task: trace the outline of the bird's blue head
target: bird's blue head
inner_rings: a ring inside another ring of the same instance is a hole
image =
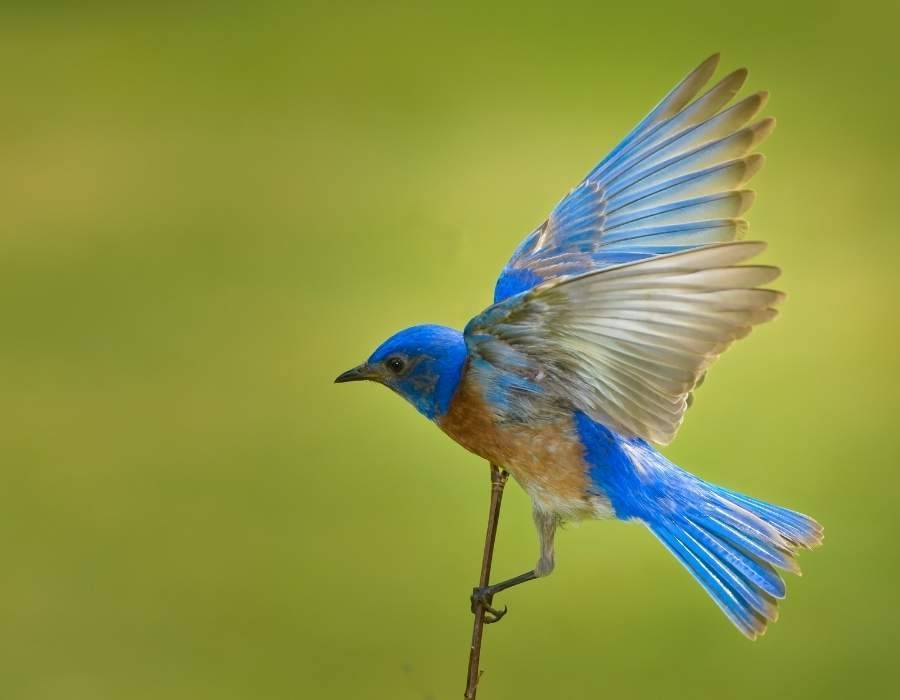
[[[335,381],[340,382],[367,380],[379,382],[390,388],[413,404],[420,412],[430,419],[434,419],[446,413],[461,376],[467,355],[463,334],[456,330],[438,325],[421,325],[408,328],[395,334],[379,346],[366,362],[340,375]]]

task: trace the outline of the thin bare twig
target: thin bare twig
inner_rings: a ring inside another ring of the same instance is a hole
[[[479,586],[484,587],[489,586],[491,566],[503,492],[509,473],[492,463],[490,467],[491,485],[491,496],[488,520]],[[475,700],[480,676],[479,664],[483,632],[485,623],[485,612],[483,603],[477,602],[474,612],[474,620],[468,667],[467,685],[464,697],[467,700]]]

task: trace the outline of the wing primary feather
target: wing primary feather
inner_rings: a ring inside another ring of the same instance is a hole
[[[649,223],[655,218],[663,219],[667,223],[676,224],[723,218],[736,218],[745,213],[753,204],[756,195],[750,190],[732,190],[684,200],[623,215],[609,216],[605,222],[605,230],[608,234],[620,230],[627,230],[632,227]]]
[[[674,134],[681,134],[712,116],[722,107],[729,102],[741,87],[747,76],[747,69],[738,69],[724,78],[705,94],[680,112],[664,122],[658,124],[638,142],[623,151],[614,162],[610,162],[602,171],[592,172],[587,179],[599,179],[601,175],[609,172],[613,166],[617,166],[624,161],[634,161],[636,157],[649,151],[663,140]]]
[[[713,115],[704,121],[677,132],[665,134],[665,138],[655,142],[651,141],[642,148],[638,149],[629,157],[601,177],[595,179],[606,188],[620,176],[636,167],[651,164],[665,157],[679,154],[728,135],[744,126],[764,105],[767,100],[768,93],[761,91],[742,100],[723,111]]]
[[[774,119],[767,118],[751,126],[733,132],[716,140],[705,142],[692,150],[670,148],[670,153],[661,152],[654,158],[645,163],[640,163],[644,167],[614,181],[605,192],[606,196],[612,197],[640,182],[644,187],[657,183],[664,183],[678,176],[741,157],[753,150],[774,128]],[[666,159],[661,156],[671,155]]]
[[[628,190],[608,199],[606,205],[606,215],[613,214],[628,206],[640,203],[644,206],[668,203],[692,197],[701,196],[713,191],[736,188],[741,186],[754,176],[764,163],[764,157],[760,154],[753,154],[741,158],[724,162],[705,169],[678,177],[666,182],[636,191]]]
[[[632,143],[640,138],[656,124],[679,112],[699,91],[711,78],[718,64],[720,55],[716,53],[707,58],[676,85],[626,136],[596,167],[595,171],[601,170],[605,164],[612,160]],[[592,172],[587,179],[591,179]]]

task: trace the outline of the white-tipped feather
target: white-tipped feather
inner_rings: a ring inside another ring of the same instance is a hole
[[[611,236],[649,225],[670,224],[674,225],[714,219],[735,218],[746,212],[752,204],[755,197],[753,192],[748,190],[736,190],[683,201],[659,207],[633,212],[627,215],[610,216],[605,223],[605,228]]]
[[[676,177],[653,186],[643,186],[639,188],[629,188],[611,197],[607,203],[607,213],[620,213],[625,207],[640,204],[640,208],[684,200],[705,195],[711,192],[741,187],[755,175],[765,162],[762,154],[752,154],[742,158],[725,162]]]
[[[675,134],[665,133],[666,138],[660,138],[642,147],[614,169],[596,181],[607,189],[622,175],[634,170],[643,170],[654,164],[664,160],[693,150],[711,142],[724,138],[742,128],[763,106],[767,98],[767,93],[757,93],[739,102],[702,123]]]
[[[632,148],[663,122],[680,112],[696,95],[709,80],[717,67],[719,60],[719,54],[714,54],[705,60],[668,93],[661,101],[622,141],[595,169],[591,174],[602,172],[607,163],[615,162],[616,156],[627,151]]]
[[[620,165],[625,162],[634,163],[641,155],[651,152],[654,146],[672,139],[672,134],[684,134],[693,127],[704,122],[717,113],[737,92],[743,84],[747,76],[746,69],[740,69],[728,75],[709,91],[666,122],[659,125],[636,145],[629,149],[628,158],[619,158],[616,162]]]

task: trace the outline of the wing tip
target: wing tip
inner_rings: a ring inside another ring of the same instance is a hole
[[[765,163],[766,159],[764,155],[760,153],[753,153],[743,158],[744,170],[742,177],[742,182],[746,182],[748,181],[761,170]]]
[[[683,79],[679,85],[679,87],[690,85],[696,90],[707,83],[715,72],[718,66],[721,56],[719,52],[716,52],[706,58]]]
[[[782,272],[781,268],[773,265],[749,265],[747,266],[739,266],[743,269],[752,269],[760,273],[760,277],[754,283],[752,288],[759,288],[760,285],[768,284],[781,276]]]
[[[788,295],[783,291],[762,287],[758,287],[758,291],[766,292],[772,296],[767,302],[770,308],[781,304],[786,300]]]
[[[756,199],[756,191],[749,189],[735,190],[738,201],[737,208],[735,216],[740,216],[746,213],[753,205]]]
[[[721,57],[721,52],[718,51],[711,54],[698,65],[693,72],[709,71],[710,75],[714,72],[720,61]]]
[[[728,77],[734,76],[735,81],[739,76],[741,85],[745,81],[749,74],[749,70],[743,66],[734,70]]]
[[[768,116],[748,127],[751,133],[751,148],[756,147],[770,135],[776,126],[776,120],[773,116]]]
[[[740,259],[741,261],[749,259],[764,252],[768,246],[767,242],[761,240],[751,239],[745,239],[713,244],[699,248],[702,249],[717,247],[726,247],[743,248],[747,251]],[[747,221],[739,220],[744,221],[745,225]],[[749,230],[749,223],[747,227]]]

